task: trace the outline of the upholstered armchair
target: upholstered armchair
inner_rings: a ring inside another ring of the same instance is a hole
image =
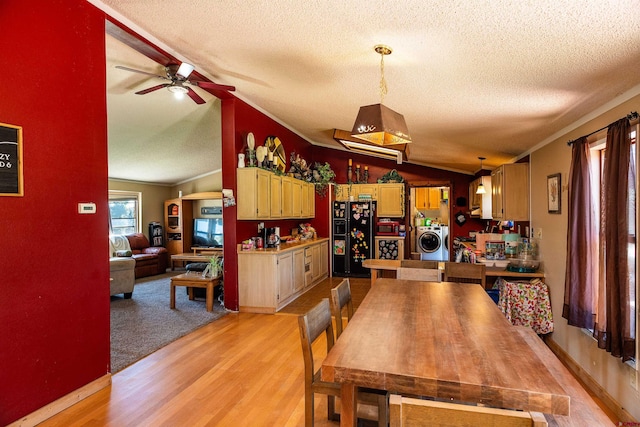
[[[109,262],[110,264],[110,294],[111,296],[123,293],[125,299],[131,298],[134,289],[135,281],[135,260],[130,257],[111,257]]]
[[[110,251],[109,255],[110,275],[110,295],[124,294],[125,299],[131,298],[134,289],[135,281],[135,260],[131,257],[131,253],[116,251],[111,240],[110,241]],[[117,256],[118,253],[124,256]]]

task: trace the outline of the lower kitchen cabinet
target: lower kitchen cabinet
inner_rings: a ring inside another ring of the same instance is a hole
[[[279,249],[270,249],[243,251],[238,245],[238,274],[239,310],[244,312],[267,313],[275,313],[308,289],[328,277],[328,239],[324,238],[295,244],[282,244]]]
[[[404,243],[405,237],[385,236],[377,236],[375,239],[375,258],[379,259],[400,260],[404,259]]]

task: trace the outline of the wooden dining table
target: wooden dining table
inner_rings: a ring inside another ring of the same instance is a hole
[[[378,279],[358,308],[345,330],[322,363],[322,380],[341,383],[341,426],[355,426],[356,391],[358,387],[373,388],[399,394],[426,396],[450,401],[553,414],[569,415],[570,398],[546,367],[544,362],[507,320],[480,285],[445,282],[423,282],[393,279]]]

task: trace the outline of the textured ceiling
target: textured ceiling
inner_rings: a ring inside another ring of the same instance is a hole
[[[391,46],[394,52],[385,59],[385,75],[389,91],[383,103],[404,115],[413,139],[409,161],[471,173],[479,168],[478,155],[488,158],[483,164],[491,168],[517,157],[617,97],[627,98],[640,92],[640,28],[631,21],[640,1],[582,2],[564,0],[542,1],[438,1],[410,0],[396,1],[360,0],[305,2],[294,0],[247,1],[173,0],[168,8],[164,0],[94,0],[98,7],[181,59],[195,65],[197,70],[215,82],[237,86],[235,94],[319,145],[338,146],[331,137],[333,128],[350,130],[360,105],[379,103],[380,59],[372,47],[381,43]],[[162,132],[194,125],[204,109],[217,108],[207,93],[207,104],[199,107],[187,99],[163,111],[139,110],[143,121],[171,112],[172,122],[143,137],[152,143]],[[119,85],[137,90],[155,84],[140,75],[125,75]],[[134,115],[127,109],[120,118],[110,116],[110,140],[114,128],[133,125]],[[181,155],[190,152],[186,141],[178,147]],[[146,71],[155,66],[143,57]]]

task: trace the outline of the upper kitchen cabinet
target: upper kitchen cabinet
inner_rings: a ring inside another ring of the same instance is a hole
[[[392,183],[388,184],[378,184],[377,217],[386,217],[403,218],[405,214],[404,210],[405,206],[405,202],[404,198],[405,188],[403,183]]]
[[[488,219],[492,219],[492,181],[490,176],[481,176],[469,185],[469,198],[470,216],[475,218]],[[485,189],[485,193],[481,194],[477,194],[477,189],[481,183]]]
[[[362,199],[377,201],[377,210],[376,215],[379,217],[390,217],[399,218],[404,217],[405,213],[404,209],[405,201],[405,187],[403,183],[382,183],[378,184],[336,184],[335,189],[335,201],[347,201],[351,198],[355,201]],[[440,193],[438,189],[438,199]],[[439,206],[439,198],[438,200],[438,208]]]
[[[495,169],[491,175],[491,188],[492,216],[494,220],[529,221],[529,163],[514,163],[503,165]]]
[[[379,184],[336,184],[335,189],[335,197],[337,201],[348,201],[352,196],[355,201],[361,196],[369,198],[372,200],[377,200],[378,196]]]
[[[271,173],[263,169],[257,168],[237,168],[237,219],[267,219],[271,217],[271,210],[270,201]]]
[[[291,177],[277,175],[264,169],[248,167],[237,169],[237,219],[244,220],[303,218],[313,218],[315,214],[315,202],[314,185]]]
[[[440,208],[441,195],[441,191],[439,187],[419,187],[415,189],[416,198],[415,203],[415,207],[420,210],[435,210]]]

